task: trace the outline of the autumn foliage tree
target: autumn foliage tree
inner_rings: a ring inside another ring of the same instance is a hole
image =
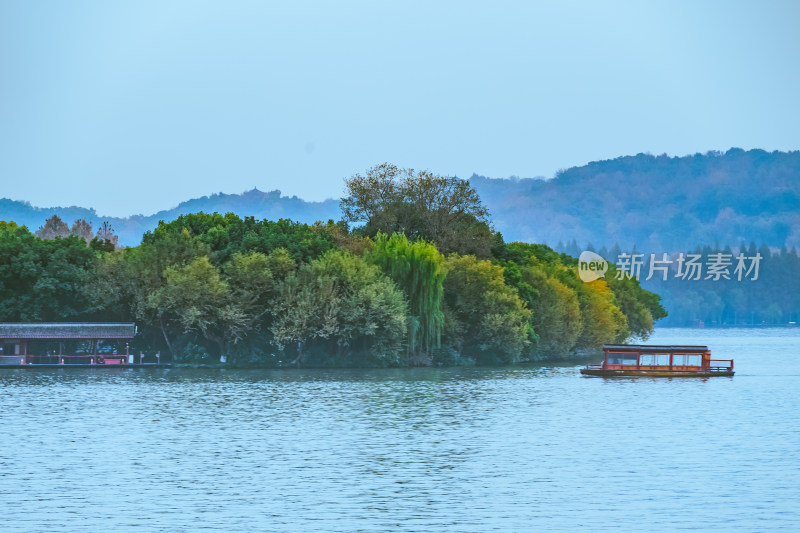
[[[44,222],[46,223],[38,229],[35,234],[37,237],[43,240],[52,240],[58,238],[67,238],[70,234],[70,228],[59,216],[54,214]]]
[[[87,245],[90,243],[93,238],[93,231],[92,226],[87,220],[83,219],[78,219],[74,221],[70,229],[70,234],[75,236],[85,241]]]
[[[98,229],[95,237],[100,245],[110,249],[118,249],[118,237],[115,233],[114,230],[107,221],[104,221]]]

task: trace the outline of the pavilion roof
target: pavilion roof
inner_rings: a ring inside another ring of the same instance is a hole
[[[129,339],[134,337],[136,332],[135,324],[131,323],[0,323],[0,339]]]

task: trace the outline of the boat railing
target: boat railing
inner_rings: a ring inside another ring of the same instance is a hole
[[[733,370],[733,360],[709,360],[709,370],[713,372],[727,372]]]

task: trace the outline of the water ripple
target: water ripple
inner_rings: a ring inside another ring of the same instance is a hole
[[[800,452],[798,330],[774,330],[769,334],[736,331],[661,330],[653,343],[709,343],[716,358],[736,358],[737,377],[693,380],[581,378],[575,365],[517,367],[348,371],[344,370],[231,371],[135,369],[105,372],[93,370],[0,370],[0,496],[5,505],[0,524],[5,532],[58,531],[239,531],[414,532],[423,531],[482,532],[607,530],[800,531]]]

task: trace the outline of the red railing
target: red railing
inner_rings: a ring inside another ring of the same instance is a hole
[[[709,360],[709,370],[713,372],[724,372],[733,371],[734,365],[733,360]]]
[[[587,364],[585,368],[596,370],[648,370],[671,371],[702,371],[703,367],[695,365],[642,365],[602,364]],[[728,372],[733,371],[734,365],[733,360],[710,360],[707,370],[713,372]]]
[[[128,356],[121,354],[108,355],[104,354],[68,355],[39,355],[29,354],[25,355],[15,356],[20,360],[19,364],[51,364],[70,365],[74,364],[91,365],[100,365],[104,364],[111,365],[119,365],[126,364]]]

